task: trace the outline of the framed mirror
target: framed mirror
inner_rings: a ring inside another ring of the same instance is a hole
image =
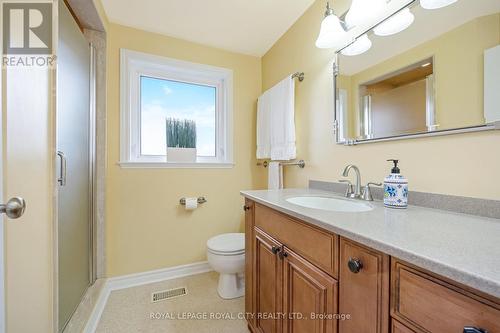
[[[354,144],[466,132],[500,129],[500,0],[459,0],[447,7],[436,9],[424,9],[419,1],[415,1],[356,38],[354,42],[335,53],[334,88],[336,98],[335,119],[337,144]]]

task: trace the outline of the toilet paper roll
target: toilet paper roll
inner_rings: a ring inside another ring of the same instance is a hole
[[[196,198],[190,197],[192,198],[186,198],[185,209],[188,210],[195,210],[198,206],[198,199]]]

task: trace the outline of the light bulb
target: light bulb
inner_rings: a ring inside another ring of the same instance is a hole
[[[316,47],[321,48],[336,48],[340,47],[344,38],[346,33],[340,22],[339,18],[332,12],[326,16],[321,23],[321,27],[319,35],[316,41]]]
[[[388,36],[396,34],[408,28],[415,20],[415,16],[411,12],[409,8],[406,8],[401,11],[388,19],[374,28],[374,33],[379,36]]]
[[[381,16],[387,4],[385,0],[353,0],[350,8],[345,18],[346,23],[349,28],[360,25],[369,23],[373,20]]]
[[[458,1],[459,0],[421,0],[420,3],[421,7],[422,7],[425,9],[437,9],[448,6]]]
[[[360,37],[352,44],[347,47],[341,51],[342,54],[348,56],[354,56],[359,55],[366,52],[371,48],[372,44],[371,40],[370,40],[366,34],[365,34]]]

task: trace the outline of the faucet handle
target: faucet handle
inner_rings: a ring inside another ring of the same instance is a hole
[[[369,182],[364,188],[363,194],[362,195],[362,199],[368,201],[373,201],[373,197],[371,193],[370,185],[377,186],[382,186],[382,183],[377,183]]]
[[[348,184],[347,185],[347,188],[345,193],[345,197],[348,198],[349,198],[353,197],[354,193],[354,187],[350,180],[344,179],[340,179],[339,182]]]

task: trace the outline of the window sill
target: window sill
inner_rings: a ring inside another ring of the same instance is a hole
[[[209,162],[187,163],[163,162],[118,162],[117,164],[122,168],[138,168],[169,169],[229,169],[234,167],[234,163],[226,162]]]

